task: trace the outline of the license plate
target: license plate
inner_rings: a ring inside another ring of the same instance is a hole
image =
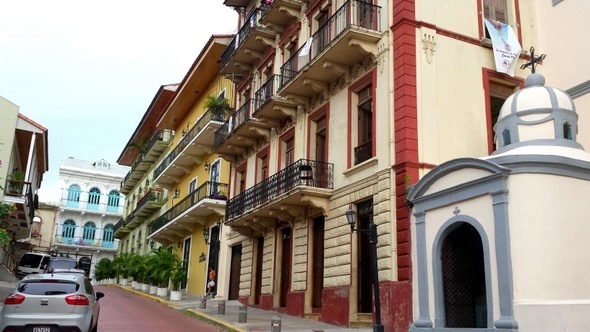
[[[49,327],[43,326],[39,326],[37,327],[33,327],[33,328],[32,332],[51,332],[51,328]]]

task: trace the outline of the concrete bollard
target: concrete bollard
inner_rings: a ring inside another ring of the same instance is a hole
[[[199,308],[202,309],[206,309],[206,305],[207,301],[206,297],[203,297],[201,300],[201,302]]]
[[[274,315],[271,320],[271,332],[281,332],[281,317]]]
[[[225,310],[226,304],[223,300],[218,303],[218,309],[217,314],[220,315],[225,315]]]
[[[247,307],[245,306],[241,306],[240,308],[239,306],[238,321],[240,323],[246,323],[247,321]]]

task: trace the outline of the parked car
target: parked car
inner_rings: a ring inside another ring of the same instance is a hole
[[[26,276],[17,284],[15,289],[4,301],[4,305],[0,312],[0,331],[21,331],[44,332],[66,331],[97,332],[100,309],[99,299],[104,297],[104,293],[94,291],[89,279],[82,274],[58,273],[56,274],[38,274]]]
[[[51,257],[48,253],[36,252],[26,252],[21,258],[17,267],[16,272],[16,276],[20,278],[30,274],[44,273],[47,264]]]
[[[74,258],[58,257],[52,257],[46,265],[45,272],[48,273],[78,273],[86,275],[86,271],[80,268],[78,261]]]

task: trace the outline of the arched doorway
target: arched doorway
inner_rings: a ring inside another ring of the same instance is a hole
[[[467,223],[462,224],[450,232],[443,241],[441,255],[445,313],[445,326],[457,328],[487,328],[487,314],[486,291],[483,249],[481,237],[475,228]]]

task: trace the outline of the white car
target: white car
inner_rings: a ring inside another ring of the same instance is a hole
[[[48,332],[69,331],[92,332],[97,331],[100,308],[99,299],[105,296],[103,292],[95,292],[89,280],[84,274],[55,273],[57,274],[37,274],[27,276],[18,282],[14,291],[5,299],[3,308],[0,312],[0,331],[6,332],[15,331]]]

